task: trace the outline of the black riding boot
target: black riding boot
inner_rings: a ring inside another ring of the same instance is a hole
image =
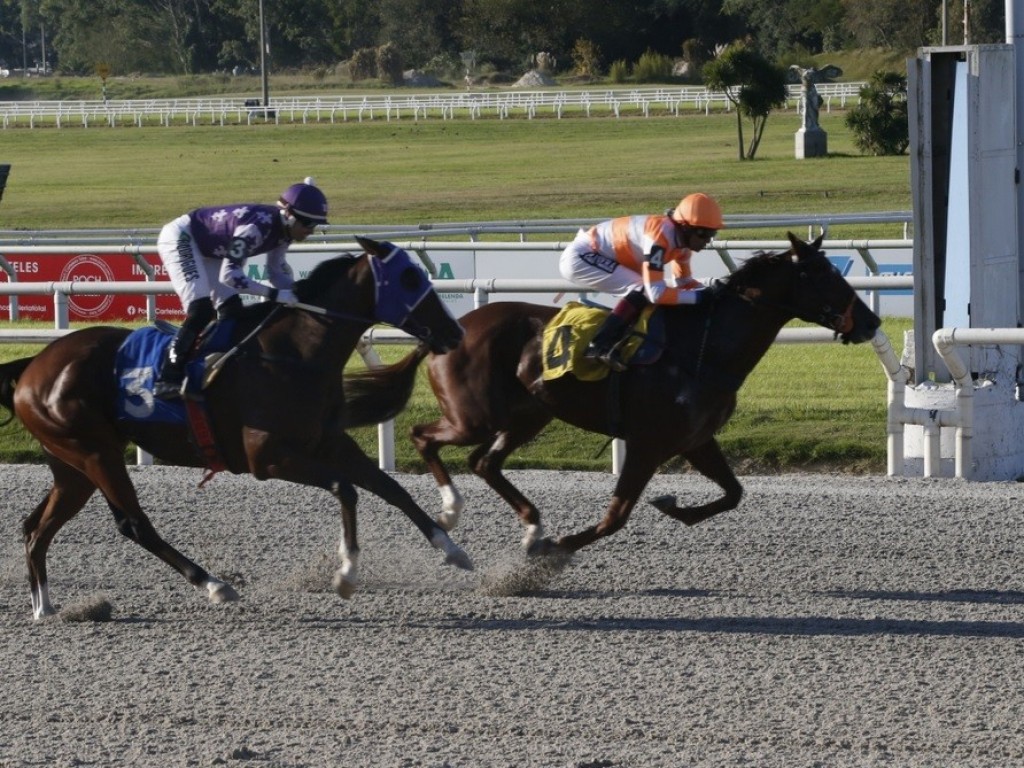
[[[189,306],[185,320],[166,351],[158,376],[154,383],[154,397],[161,399],[174,399],[180,396],[185,376],[185,366],[192,350],[201,332],[213,315],[212,303],[208,298],[192,302]]]
[[[224,301],[217,308],[217,319],[222,320],[234,318],[238,317],[244,308],[244,305],[239,295],[235,294]]]
[[[649,303],[643,291],[632,291],[620,300],[605,319],[584,353],[584,357],[598,359],[616,371],[623,371],[627,368],[621,357],[623,344],[640,313]]]

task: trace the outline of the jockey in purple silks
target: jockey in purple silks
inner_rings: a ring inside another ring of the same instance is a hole
[[[227,316],[241,307],[240,293],[256,295],[287,305],[295,303],[292,273],[285,256],[291,243],[304,241],[320,225],[327,224],[328,204],[323,192],[308,177],[303,183],[295,184],[284,191],[276,205],[244,203],[199,208],[177,218],[163,227],[157,242],[158,253],[186,313],[184,322],[169,347],[154,388],[154,395],[165,400],[180,396],[187,359],[201,331],[216,315]],[[244,272],[249,257],[265,254],[269,286],[249,279]]]

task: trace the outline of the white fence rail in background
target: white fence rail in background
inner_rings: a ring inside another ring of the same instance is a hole
[[[531,236],[565,233],[573,236],[578,229],[595,225],[600,219],[555,219],[425,223],[397,225],[363,224],[331,225],[319,228],[303,245],[307,247],[330,243],[352,247],[354,235],[394,239],[431,239],[443,237],[464,237],[470,242],[478,242],[481,237],[514,236],[521,242],[528,242]],[[807,235],[827,234],[831,226],[861,226],[877,224],[892,224],[900,228],[904,239],[909,238],[914,216],[911,211],[882,211],[843,214],[733,214],[725,216],[725,231],[744,229],[807,230]],[[0,253],[8,246],[54,245],[87,246],[95,245],[121,249],[121,253],[134,253],[144,246],[155,253],[155,242],[159,233],[158,227],[129,229],[0,230]]]
[[[28,101],[0,101],[0,124],[3,128],[26,127],[52,127],[210,125],[248,124],[257,121],[296,123],[410,119],[415,120],[496,117],[500,119],[546,115],[620,116],[625,112],[647,116],[659,108],[677,116],[687,109],[707,113],[714,109],[731,109],[732,104],[724,93],[699,86],[662,86],[581,90],[538,90],[512,89],[485,91],[272,97],[266,108],[252,105],[249,99],[211,97],[175,99]],[[845,107],[849,100],[858,100],[862,82],[818,84],[826,110]],[[787,105],[800,110],[800,85],[788,85]]]

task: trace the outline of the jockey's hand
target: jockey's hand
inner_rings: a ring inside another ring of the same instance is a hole
[[[645,292],[649,301],[652,303],[657,303],[666,290],[666,285],[664,281],[656,281],[645,286]]]
[[[289,289],[278,289],[276,295],[272,297],[272,300],[280,304],[288,306],[293,306],[299,302],[293,291]]]

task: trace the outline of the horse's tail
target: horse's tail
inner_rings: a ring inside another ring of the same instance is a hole
[[[4,426],[10,423],[14,417],[14,391],[18,379],[34,358],[28,357],[19,359],[0,365],[0,407],[10,412],[9,416],[0,422],[0,426]]]
[[[346,375],[343,384],[345,400],[344,429],[377,424],[393,419],[406,407],[414,389],[418,367],[429,351],[425,344],[419,344],[415,350],[395,364]]]

